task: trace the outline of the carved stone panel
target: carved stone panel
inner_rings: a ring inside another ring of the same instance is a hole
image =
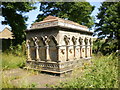
[[[70,60],[70,61],[74,59],[74,51],[72,45],[70,48],[69,46],[68,53],[68,60]]]
[[[80,48],[78,47],[76,47],[76,59],[79,60],[80,58]]]
[[[66,47],[62,47],[61,49],[60,47],[59,54],[59,59],[61,62],[65,62],[66,60]]]

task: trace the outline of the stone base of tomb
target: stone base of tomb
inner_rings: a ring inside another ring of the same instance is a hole
[[[65,73],[70,72],[76,67],[81,67],[85,61],[87,61],[91,59],[89,58],[83,58],[85,59],[76,60],[72,60],[64,62],[55,62],[45,61],[47,62],[43,61],[39,61],[31,60],[27,60],[26,65],[26,67],[24,68],[28,69],[39,70],[37,71],[47,72],[55,74],[61,75]]]

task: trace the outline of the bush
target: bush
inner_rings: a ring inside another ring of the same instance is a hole
[[[110,55],[112,53],[116,52],[117,49],[118,51],[118,44],[117,40],[113,39],[109,40],[108,39],[104,39],[100,40],[102,39],[96,39],[98,40],[94,40],[93,43],[93,53],[95,53],[96,54],[100,52],[104,55]]]
[[[7,50],[6,51],[5,53],[9,53],[13,54],[17,56],[21,56],[26,55],[26,52],[25,41],[21,44],[23,45],[18,44],[17,46],[9,46],[11,47]]]
[[[25,66],[26,57],[26,53],[25,50],[26,52],[25,46],[25,42],[23,42],[22,45],[13,46],[9,47],[11,48],[6,51],[2,53],[2,67],[3,71],[4,69],[8,69],[20,67],[21,68]]]
[[[112,54],[108,56],[101,56],[95,55],[93,59],[92,60],[93,64],[91,66],[85,65],[84,66],[84,71],[82,76],[73,80],[68,82],[64,82],[57,86],[53,86],[51,87],[58,88],[118,88],[118,58],[114,55],[116,54]]]
[[[22,67],[20,68],[24,67],[26,59],[25,56],[17,56],[13,54],[9,54],[3,53],[2,56],[2,69],[4,70],[5,69],[9,69],[13,68]]]

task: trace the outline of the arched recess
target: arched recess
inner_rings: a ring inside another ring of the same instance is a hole
[[[79,37],[79,41],[80,47],[80,58],[84,57],[82,55],[82,49],[83,41],[82,37]]]
[[[55,37],[55,35],[54,37],[53,35],[48,38],[50,39],[49,46],[49,53],[50,59],[51,61],[55,61],[55,63],[58,59],[58,51],[57,47],[58,43]]]
[[[45,61],[46,57],[46,50],[45,46],[44,37],[42,37],[42,36],[38,38],[39,40],[38,44],[39,48],[39,55],[40,61]]]
[[[30,40],[30,56],[31,60],[36,60],[36,51],[35,44],[33,36]]]

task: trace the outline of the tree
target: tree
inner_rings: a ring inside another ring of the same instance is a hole
[[[76,22],[82,25],[89,26],[87,27],[92,27],[92,26],[94,23],[92,19],[93,19],[90,15],[94,9],[94,6],[91,6],[90,3],[86,2],[42,2],[40,6],[40,11],[43,13],[41,13],[37,16],[37,20],[36,21],[38,22],[44,19],[46,16],[50,15],[66,19]]]
[[[24,2],[8,2],[10,3],[6,2],[3,2],[1,6],[0,4],[0,7],[2,7],[2,15],[5,19],[6,20],[2,21],[2,24],[7,24],[11,27],[13,34],[15,38],[15,44],[21,44],[22,42],[25,38],[25,33],[24,31],[27,27],[25,23],[25,20],[26,22],[28,18],[27,16],[23,16],[22,14],[30,11],[31,10],[35,9],[37,7],[32,6],[32,3]]]
[[[120,2],[103,2],[101,7],[99,9],[100,12],[98,13],[97,18],[98,19],[100,20],[99,23],[96,23],[96,27],[95,34],[93,35],[98,35],[98,38],[101,39],[105,39],[105,41],[103,45],[102,44],[102,48],[103,48],[109,45],[110,49],[111,47],[110,52],[114,51],[116,51],[118,48],[120,51],[120,45],[119,47],[120,43],[120,38],[119,40],[120,36]],[[113,47],[110,46],[112,45]],[[112,51],[111,50],[112,48]]]

